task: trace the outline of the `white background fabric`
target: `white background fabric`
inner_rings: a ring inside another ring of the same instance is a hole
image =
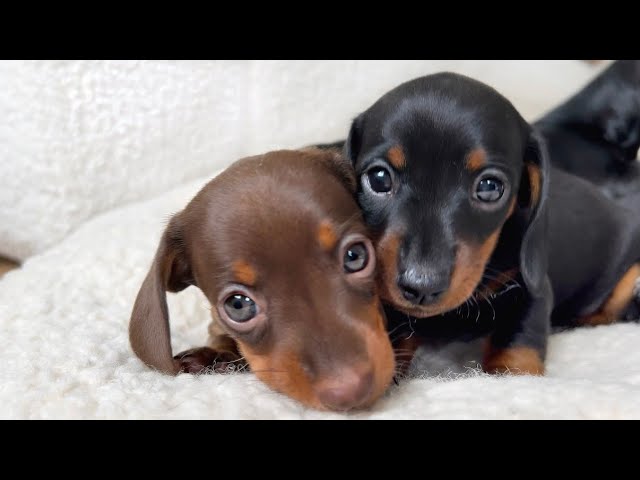
[[[340,139],[346,135],[350,120],[385,91],[412,77],[443,70],[463,72],[496,86],[528,116],[538,114],[589,79],[594,70],[583,62],[569,61],[132,61],[0,61],[0,183],[0,255],[22,260],[57,242],[91,216],[122,204],[156,195],[185,181],[207,175],[242,156],[272,149]]]

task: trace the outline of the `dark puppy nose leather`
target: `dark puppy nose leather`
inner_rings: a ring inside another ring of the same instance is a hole
[[[427,305],[435,302],[439,300],[447,290],[449,282],[448,278],[444,276],[435,276],[415,278],[406,274],[404,274],[399,277],[398,286],[404,298],[415,305]]]
[[[352,369],[344,369],[336,376],[332,375],[330,379],[320,381],[316,389],[318,397],[324,406],[332,410],[345,411],[360,406],[368,399],[372,392],[374,383],[373,369],[368,368],[363,371],[359,371]]]

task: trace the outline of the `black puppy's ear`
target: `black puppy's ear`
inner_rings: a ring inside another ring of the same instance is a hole
[[[194,283],[190,267],[184,249],[178,217],[173,217],[163,234],[151,267],[138,293],[132,312],[129,327],[129,335],[130,343],[135,354],[146,364],[166,373],[175,374],[179,373],[179,363],[173,360],[170,337],[169,317],[166,299],[166,291],[177,292],[182,290]]]
[[[344,155],[354,166],[360,152],[362,141],[362,134],[364,119],[364,115],[361,114],[353,120],[348,137],[344,146]]]
[[[547,223],[546,200],[548,195],[549,173],[550,165],[546,145],[538,131],[532,130],[529,137],[524,156],[524,165],[519,194],[519,204],[527,213],[528,220],[526,225],[520,252],[520,267],[523,278],[530,293],[535,296],[542,292],[547,271]]]

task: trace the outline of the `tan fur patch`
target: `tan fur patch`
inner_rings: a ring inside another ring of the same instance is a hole
[[[406,159],[403,151],[400,145],[393,147],[389,149],[387,153],[387,157],[390,163],[395,169],[400,170],[404,169],[406,165]]]
[[[471,296],[473,292],[480,282],[487,263],[493,252],[497,243],[502,228],[498,228],[495,232],[490,235],[483,243],[477,246],[462,242],[458,245],[458,250],[449,288],[440,302],[433,306],[438,309],[438,313],[444,312],[456,308]]]
[[[317,232],[317,239],[322,248],[327,251],[331,251],[336,245],[338,240],[337,235],[334,228],[332,224],[329,220],[325,220],[320,223]]]
[[[473,172],[478,170],[487,164],[486,156],[486,152],[482,148],[478,148],[473,150],[467,155],[465,167],[468,170]]]
[[[232,269],[233,275],[236,282],[240,283],[247,286],[254,286],[257,279],[257,273],[246,261],[242,260],[238,260],[233,262]]]
[[[473,245],[462,241],[458,246],[455,263],[449,288],[440,301],[431,305],[419,306],[407,305],[407,301],[402,297],[396,284],[398,251],[402,237],[395,235],[384,237],[378,242],[376,254],[380,268],[378,285],[381,298],[391,302],[398,308],[405,312],[420,318],[436,315],[454,309],[466,301],[474,292],[481,280],[486,266],[494,250],[500,235],[502,228],[495,230],[481,245]]]
[[[396,366],[395,358],[389,337],[385,327],[386,321],[381,305],[376,306],[377,316],[376,328],[368,328],[364,331],[364,335],[368,359],[373,365],[374,379],[373,394],[363,406],[369,406],[384,393],[392,379]]]
[[[378,278],[377,287],[382,298],[397,304],[402,304],[406,302],[400,295],[396,285],[398,255],[401,241],[401,236],[396,234],[391,234],[385,236],[377,242],[376,249],[376,254],[378,269]]]
[[[308,406],[322,410],[327,410],[315,395],[310,381],[303,368],[299,358],[294,352],[277,350],[268,354],[258,354],[249,346],[241,342],[237,342],[240,351],[250,365],[251,370],[261,381],[274,390],[284,394]]]
[[[616,322],[624,309],[626,308],[633,298],[633,293],[636,281],[640,276],[640,264],[634,264],[623,276],[605,302],[598,311],[579,320],[578,323],[582,325],[592,325],[590,326],[609,324]]]
[[[484,284],[482,288],[477,291],[486,296],[492,294],[496,294],[505,288],[509,283],[515,279],[519,272],[519,268],[513,268],[500,273],[490,272],[488,275],[492,278]]]
[[[506,373],[518,375],[530,374],[531,375],[544,375],[544,364],[537,350],[531,347],[519,346],[501,349],[496,349],[490,346],[486,350],[483,362],[483,369],[489,373]]]
[[[307,406],[322,410],[327,410],[318,397],[316,388],[321,378],[310,378],[304,367],[300,356],[302,352],[277,346],[267,353],[259,353],[245,343],[238,341],[238,349],[247,361],[253,373],[262,381],[272,389],[293,398]],[[376,299],[372,304],[365,308],[371,322],[356,324],[358,336],[364,340],[367,353],[367,359],[364,365],[373,367],[374,379],[373,391],[363,407],[371,404],[384,393],[393,376],[395,365],[393,352],[385,326],[386,322],[381,304]]]
[[[538,205],[540,199],[542,184],[542,176],[539,167],[533,164],[527,164],[527,169],[530,183],[531,203],[531,209]]]

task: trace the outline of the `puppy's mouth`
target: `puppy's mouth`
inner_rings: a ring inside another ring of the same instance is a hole
[[[464,304],[471,299],[480,281],[474,283],[472,279],[469,283],[466,283],[457,290],[453,288],[448,289],[443,295],[442,300],[432,304],[426,305],[418,305],[412,304],[404,299],[400,291],[394,282],[390,285],[384,283],[380,291],[381,298],[398,310],[414,317],[421,318],[437,316],[453,310]],[[481,271],[480,277],[483,275]]]
[[[309,357],[309,352],[303,355],[299,350],[281,349],[268,355],[255,353],[249,346],[239,343],[239,347],[253,371],[259,379],[272,389],[298,401],[304,405],[318,410],[340,412],[347,412],[369,408],[383,395],[392,382],[396,370],[395,355],[387,332],[381,305],[377,301],[374,310],[376,321],[375,327],[362,321],[357,327],[357,336],[364,341],[366,354],[363,358],[356,358],[351,354],[348,359],[339,362],[334,358],[335,366],[316,372],[310,371],[303,359]],[[341,352],[340,358],[346,353]]]
[[[378,249],[377,253],[379,265],[377,286],[380,298],[405,314],[420,318],[436,316],[458,308],[470,299],[481,283],[487,263],[495,247],[499,234],[498,230],[478,246],[466,242],[458,242],[457,253],[449,288],[443,293],[438,301],[425,305],[416,305],[405,299],[398,286],[397,278],[398,250],[401,243],[401,236],[391,235],[382,238],[378,243]]]

